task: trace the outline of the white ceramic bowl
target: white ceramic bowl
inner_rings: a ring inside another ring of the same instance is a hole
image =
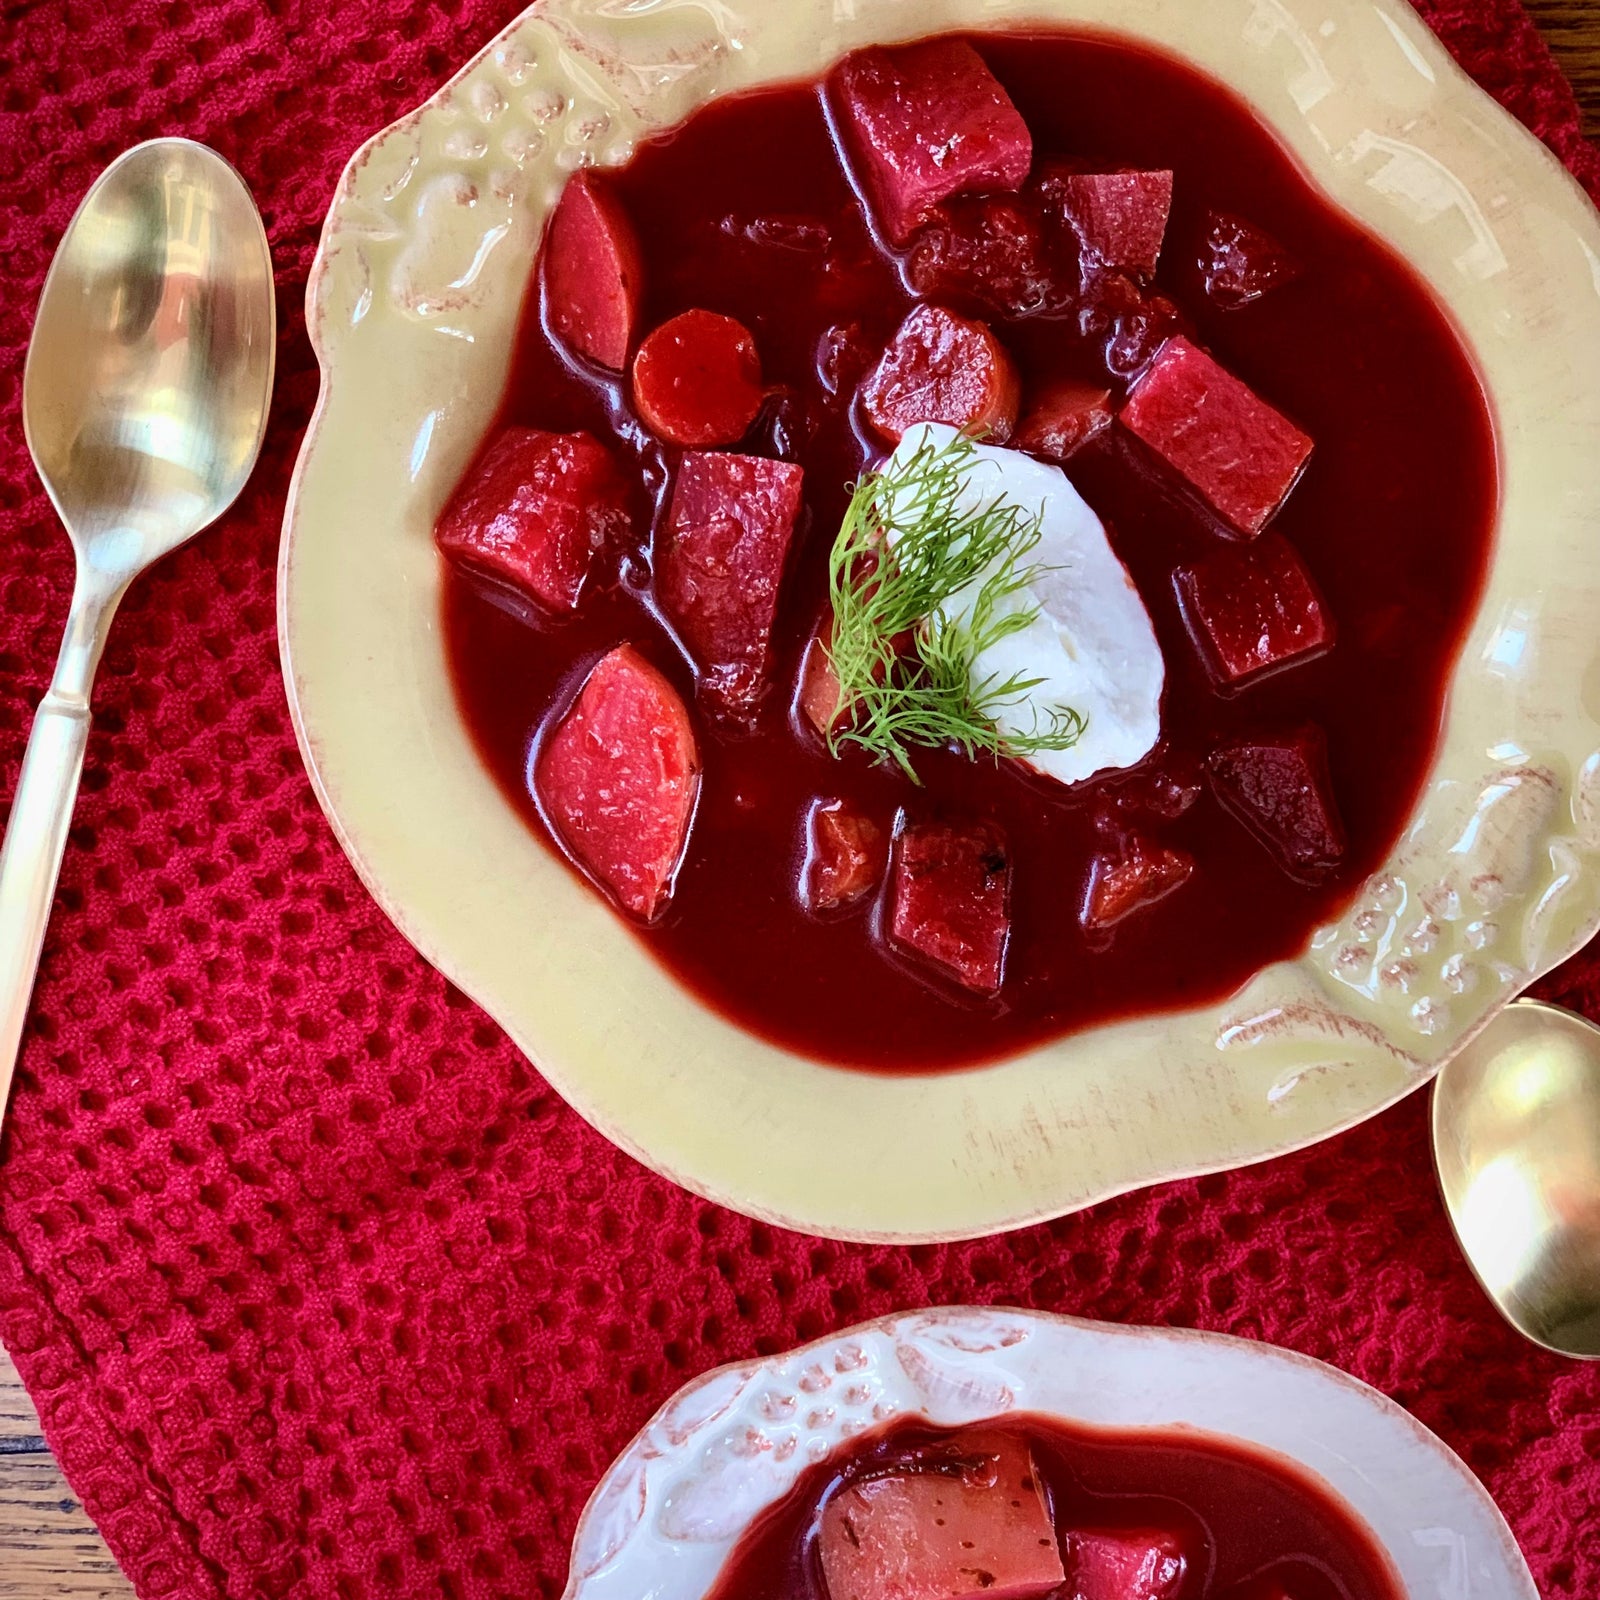
[[[1182,1427],[1238,1441],[1278,1455],[1320,1481],[1363,1520],[1387,1553],[1409,1600],[1538,1600],[1537,1590],[1506,1524],[1484,1489],[1444,1443],[1380,1393],[1311,1358],[1220,1335],[1161,1329],[1129,1329],[1004,1308],[947,1308],[870,1322],[781,1356],[717,1369],[681,1389],[622,1453],[596,1489],[578,1526],[565,1600],[702,1600],[751,1519],[786,1493],[801,1472],[863,1429],[892,1416],[919,1416],[939,1425],[961,1425],[1017,1411],[1119,1429]]]
[[[1064,1212],[1133,1186],[1283,1153],[1369,1116],[1420,1084],[1496,1010],[1600,927],[1600,219],[1547,151],[1469,83],[1400,0],[898,0],[549,0],[532,8],[430,103],[361,150],[338,189],[311,282],[307,317],[325,376],[288,509],[279,590],[289,700],[318,793],[359,873],[410,940],[501,1023],[577,1110],[623,1147],[683,1184],[744,1211],[814,1232],[861,1238],[926,1239],[974,1235]],[[440,635],[435,516],[490,423],[506,376],[522,293],[546,209],[575,165],[625,161],[636,143],[718,93],[818,72],[847,50],[876,40],[1025,21],[1111,27],[1187,57],[1252,102],[1329,195],[1417,265],[1474,347],[1499,423],[1505,493],[1493,571],[1451,687],[1444,737],[1430,778],[1391,860],[1299,960],[1273,965],[1225,1003],[1092,1029],[982,1070],[900,1078],[840,1072],[788,1055],[720,1019],[676,983],[597,897],[533,838],[485,772],[456,710]]]

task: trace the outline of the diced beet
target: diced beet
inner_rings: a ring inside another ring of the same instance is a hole
[[[669,682],[629,645],[623,645],[604,657],[592,670],[571,710],[544,744],[536,762],[535,785],[545,813],[573,856],[625,909],[649,922],[667,903],[685,847],[698,793],[700,762],[688,711]]]
[[[1050,250],[1036,204],[1020,196],[1005,194],[957,198],[941,208],[916,237],[907,261],[907,279],[916,295],[937,300],[966,302],[983,311],[1018,317],[1058,308],[1073,302],[1079,289],[1077,259],[1064,260]]]
[[[1033,155],[1030,131],[1008,95],[970,43],[944,37],[898,48],[870,48],[846,57],[834,76],[830,100],[879,228],[893,245],[902,246],[935,206],[957,194],[977,190],[1016,189],[1027,175]]]
[[[1185,337],[1170,338],[1133,390],[1120,416],[1123,423],[1191,484],[1210,505],[1247,538],[1259,534],[1293,488],[1313,450],[1313,441]]]
[[[1010,924],[1009,901],[1010,868],[1004,836],[998,826],[985,820],[960,825],[910,824],[901,831],[895,847],[889,934],[894,947],[932,964],[963,987],[983,996],[995,996],[1001,987]]]
[[[1040,1600],[1060,1587],[1064,1574],[1055,1534],[1041,1495],[1028,1446],[1009,1435],[962,1436],[945,1470],[903,1471],[857,1482],[832,1495],[823,1512],[818,1542],[828,1600]]]
[[[1148,277],[1156,273],[1170,213],[1173,190],[1173,173],[1167,170],[1081,173],[1056,162],[1037,173],[1031,188],[1041,196],[1050,214],[1070,226],[1080,241],[1088,262]]]
[[[619,200],[589,171],[581,169],[567,181],[553,215],[544,254],[547,317],[554,333],[576,353],[616,372],[625,368],[637,322],[643,283],[642,257],[635,232]]]
[[[1299,260],[1267,233],[1237,216],[1213,211],[1208,213],[1199,261],[1204,289],[1208,297],[1222,309],[1233,310],[1256,300],[1273,289],[1301,277],[1303,268]]]
[[[1169,1531],[1119,1530],[1074,1530],[1065,1535],[1064,1550],[1070,1592],[1076,1600],[1175,1600],[1183,1586],[1187,1563],[1181,1540]]]
[[[1012,447],[1057,463],[1064,463],[1076,450],[1107,428],[1113,420],[1110,390],[1081,380],[1065,379],[1048,384],[1032,398],[1011,440]]]
[[[1270,532],[1249,546],[1223,546],[1191,566],[1176,569],[1174,581],[1186,622],[1212,674],[1221,686],[1234,687],[1257,676],[1330,648],[1335,630],[1314,582],[1294,548],[1280,536]]]
[[[683,446],[696,447],[735,443],[744,436],[761,407],[763,396],[760,361],[753,335],[736,319],[696,308],[669,319],[644,338],[633,364],[633,399],[640,418],[658,437]]]
[[[1345,850],[1344,834],[1332,792],[1324,736],[1320,727],[1309,725],[1289,734],[1232,741],[1213,751],[1208,763],[1212,786],[1221,801],[1257,835],[1291,876],[1314,880],[1338,864]]]
[[[1164,847],[1135,834],[1126,837],[1117,852],[1098,854],[1092,862],[1082,915],[1085,926],[1094,930],[1106,930],[1137,909],[1154,903],[1182,886],[1194,872],[1194,859],[1184,851]]]
[[[587,433],[558,434],[514,426],[504,430],[459,489],[437,525],[436,539],[442,551],[456,560],[505,583],[549,611],[575,611],[598,550],[626,535],[630,526],[626,483],[612,454]]]
[[[920,304],[909,313],[862,388],[863,406],[875,430],[895,444],[909,428],[920,422],[939,422],[968,431],[992,443],[1004,443],[1014,426],[1020,397],[1020,381],[1010,357],[989,328],[936,305]]]
[[[794,464],[735,454],[686,452],[680,464],[668,516],[658,538],[655,567],[660,602],[701,670],[701,689],[719,708],[737,713],[752,710],[766,692],[771,669],[771,639],[781,581],[800,506],[803,471]]]
[[[807,822],[807,846],[803,888],[804,899],[810,910],[828,912],[859,900],[875,886],[882,875],[887,855],[887,843],[883,831],[872,819],[843,800],[827,800],[812,805]]]

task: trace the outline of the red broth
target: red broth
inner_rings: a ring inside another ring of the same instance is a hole
[[[1145,599],[1167,662],[1162,746],[1141,768],[1068,788],[938,751],[921,756],[922,789],[850,752],[835,761],[791,725],[788,696],[826,588],[826,559],[852,480],[880,452],[864,442],[851,402],[853,381],[830,395],[817,356],[828,330],[852,324],[873,357],[912,304],[893,261],[874,245],[837,156],[816,85],[781,87],[711,104],[675,132],[645,145],[613,181],[641,236],[648,275],[644,329],[695,305],[736,316],[755,332],[767,381],[783,393],[742,449],[772,455],[787,445],[806,470],[806,496],[778,622],[779,686],[752,735],[697,719],[705,772],[700,809],[669,914],[636,936],[707,1004],[754,1032],[820,1061],[881,1070],[953,1067],[994,1059],[1097,1022],[1220,1000],[1267,963],[1297,955],[1395,846],[1434,755],[1447,683],[1484,581],[1499,496],[1493,425],[1469,355],[1429,291],[1404,263],[1328,202],[1250,109],[1213,81],[1166,56],[1104,36],[984,34],[974,40],[1031,125],[1037,154],[1176,171],[1175,203],[1157,284],[1192,317],[1198,341],[1316,439],[1313,461],[1274,525],[1304,556],[1338,623],[1336,648],[1224,699],[1214,692],[1172,596],[1173,567],[1217,547],[1214,526],[1152,473],[1138,446],[1115,427],[1074,456],[1068,475],[1102,518]],[[875,909],[830,921],[807,914],[796,895],[805,813],[815,796],[843,796],[889,827],[897,813],[992,817],[1010,840],[1013,922],[1004,990],[988,1004],[931,983],[886,952]],[[653,610],[644,535],[575,620],[536,627],[455,571],[445,583],[446,639],[460,707],[488,769],[543,843],[554,847],[529,790],[530,751],[595,659],[622,640],[632,641],[693,700],[693,673]],[[1140,813],[1149,771],[1192,774],[1221,739],[1310,721],[1324,727],[1349,849],[1338,872],[1312,888],[1292,880],[1208,793],[1175,821]],[[506,421],[609,438],[640,472],[641,530],[660,508],[676,455],[644,437],[620,389],[578,372],[552,345],[531,294],[503,413]],[[1185,888],[1091,941],[1078,920],[1100,820],[1129,809],[1143,832],[1193,855],[1197,869]],[[1201,293],[1197,260],[1208,207],[1236,213],[1269,230],[1305,264],[1304,276],[1241,310],[1221,312]],[[1073,322],[992,321],[1027,377],[1101,372]]]
[[[1101,1430],[1037,1416],[1015,1416],[982,1430],[1021,1437],[1029,1446],[1059,1539],[1076,1529],[1164,1530],[1177,1535],[1187,1563],[1177,1600],[1357,1600],[1404,1600],[1387,1557],[1355,1514],[1299,1469],[1244,1445],[1175,1430]],[[916,1464],[918,1450],[961,1435],[910,1423],[867,1437],[805,1473],[793,1490],[758,1519],[731,1554],[707,1600],[828,1600],[815,1539],[820,1510],[830,1495],[855,1480]]]

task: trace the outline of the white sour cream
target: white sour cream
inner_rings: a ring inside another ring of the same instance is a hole
[[[959,496],[959,509],[974,512],[1001,500],[1042,516],[1040,542],[1024,560],[1041,569],[1032,583],[1012,597],[1005,609],[1038,612],[1029,625],[980,653],[973,667],[973,683],[1008,681],[1013,675],[1042,680],[1028,694],[1000,711],[995,722],[1003,733],[1025,735],[1050,727],[1050,707],[1070,707],[1087,719],[1084,734],[1070,749],[1034,753],[1026,761],[1034,770],[1068,785],[1140,761],[1159,740],[1164,663],[1148,613],[1125,567],[1111,549],[1103,525],[1060,469],[1013,450],[976,445],[974,462]],[[957,437],[956,430],[941,424],[920,424],[907,431],[890,460],[900,466],[926,444],[944,448]],[[970,616],[982,577],[945,606],[952,620]]]

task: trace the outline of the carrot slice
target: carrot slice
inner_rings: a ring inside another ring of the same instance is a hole
[[[745,434],[758,413],[763,399],[760,361],[753,335],[736,319],[696,308],[671,319],[645,337],[633,365],[633,398],[638,415],[659,438],[694,449],[735,443]]]

